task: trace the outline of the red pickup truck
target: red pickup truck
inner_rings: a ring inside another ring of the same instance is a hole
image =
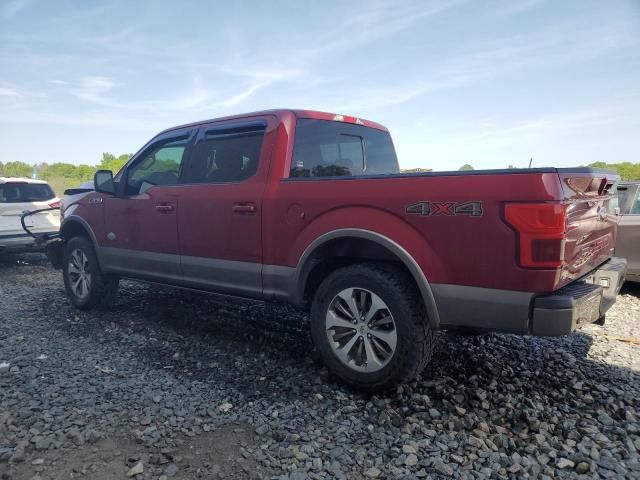
[[[465,329],[539,335],[565,335],[587,322],[602,321],[623,282],[627,262],[613,257],[617,221],[614,205],[618,177],[608,172],[584,168],[562,169],[552,168],[401,174],[391,138],[385,127],[363,119],[312,111],[275,110],[199,122],[166,130],[147,143],[114,178],[110,171],[97,171],[94,180],[95,190],[65,197],[63,204],[61,233],[64,249],[60,259],[68,297],[76,307],[86,309],[99,305],[114,294],[121,276],[220,294],[288,302],[311,310],[311,335],[327,367],[343,381],[363,389],[380,390],[415,378],[432,357],[437,329]]]

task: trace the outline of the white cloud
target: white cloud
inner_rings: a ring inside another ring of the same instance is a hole
[[[116,84],[111,78],[99,76],[88,76],[81,79],[78,86],[73,91],[74,95],[81,99],[96,103],[102,104],[106,106],[113,105],[105,96],[106,93],[113,88]]]
[[[244,91],[225,100],[220,103],[222,106],[227,107],[233,106],[240,103],[252,95],[256,91],[266,85],[266,83],[258,83],[252,85]]]
[[[15,89],[3,87],[0,87],[0,97],[15,97],[19,96],[19,93]]]

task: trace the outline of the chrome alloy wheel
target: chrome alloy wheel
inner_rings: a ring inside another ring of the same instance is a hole
[[[69,282],[71,288],[73,292],[78,298],[83,299],[88,296],[91,283],[91,274],[89,265],[89,261],[85,253],[79,249],[74,249],[69,258],[68,268]]]
[[[391,359],[395,351],[397,340],[396,326],[392,314],[383,300],[374,293],[368,290],[359,288],[348,288],[339,292],[330,303],[326,316],[325,323],[327,337],[335,355],[344,364],[354,370],[370,373],[382,369]]]

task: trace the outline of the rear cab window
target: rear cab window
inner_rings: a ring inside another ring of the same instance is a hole
[[[8,182],[6,183],[0,184],[0,203],[23,203],[47,201],[55,198],[55,195],[51,188],[48,184],[44,184],[21,182]]]
[[[356,124],[334,121],[307,119],[298,119],[296,127],[293,155],[289,178],[379,175],[399,173],[398,161],[389,132]]]

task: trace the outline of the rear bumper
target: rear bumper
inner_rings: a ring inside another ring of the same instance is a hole
[[[15,233],[11,234],[0,234],[0,253],[14,252],[33,251],[42,250],[42,245],[38,245],[33,237],[25,233]],[[36,234],[49,233],[55,233],[53,232],[43,232],[37,231]]]
[[[620,258],[611,258],[597,269],[580,279],[551,294],[541,295],[525,292],[443,284],[431,284],[441,321],[440,329],[459,329],[479,331],[492,331],[543,336],[557,336],[569,334],[581,325],[599,320],[614,303],[618,292],[624,282],[627,262]]]
[[[569,334],[582,325],[595,322],[603,317],[608,309],[615,303],[616,297],[624,282],[627,262],[621,258],[612,258],[600,267],[578,281],[572,283],[549,295],[538,296],[534,299],[530,326],[531,334],[541,336],[556,336]]]

